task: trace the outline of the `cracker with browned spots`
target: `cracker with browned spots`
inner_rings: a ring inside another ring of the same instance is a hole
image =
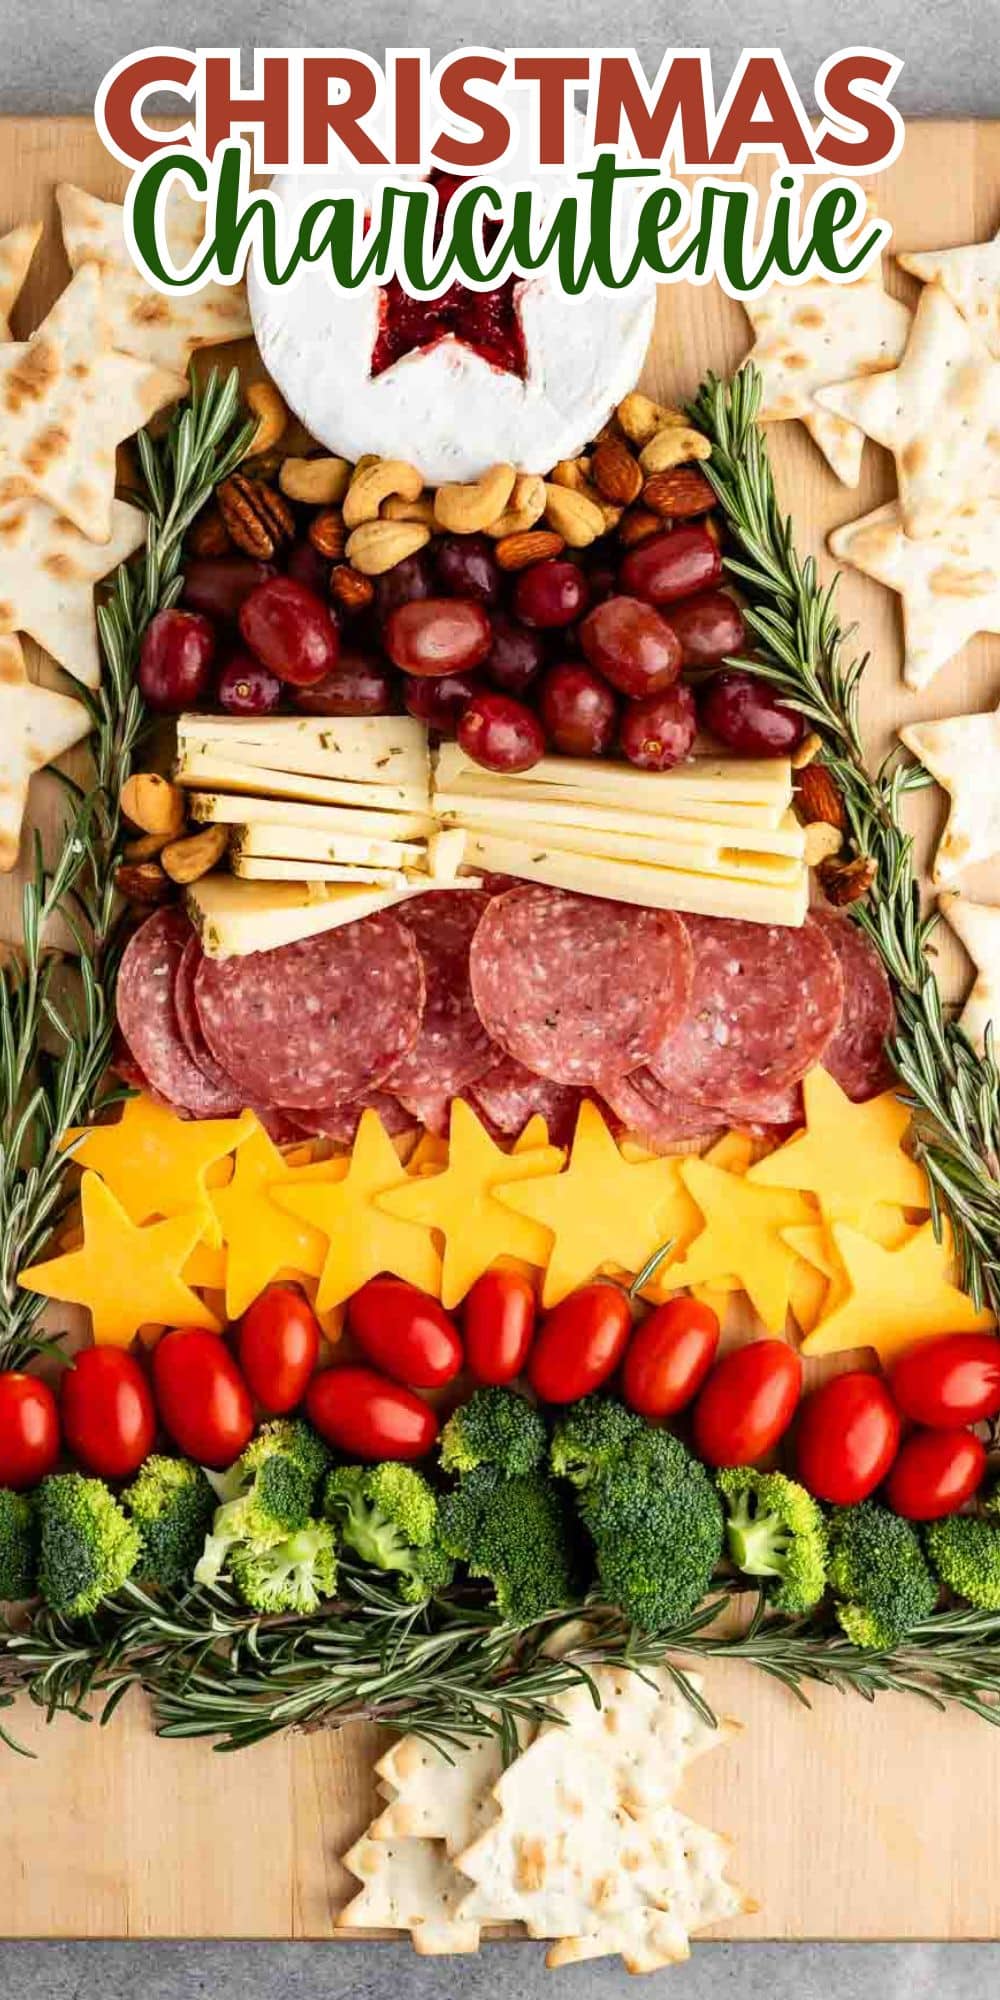
[[[970,503],[955,513],[939,535],[919,540],[906,534],[898,501],[893,501],[864,517],[841,526],[830,535],[828,545],[832,554],[900,595],[905,639],[903,679],[910,688],[921,689],[978,632],[1000,633],[1000,507],[995,503]]]
[[[10,318],[24,284],[33,255],[43,232],[43,224],[22,224],[0,238],[0,342],[11,339]]]
[[[937,282],[962,315],[978,332],[994,357],[1000,361],[1000,237],[999,233],[992,241],[937,251],[920,251],[901,254],[896,258],[901,268],[926,283]]]
[[[1000,711],[954,716],[906,726],[899,731],[901,740],[951,798],[951,808],[934,860],[931,878],[936,885],[953,882],[961,872],[1000,853]]]
[[[0,871],[10,871],[16,864],[30,778],[82,740],[91,729],[89,713],[80,701],[34,684],[29,678],[18,638],[10,634],[0,637]]]
[[[144,544],[147,518],[141,510],[116,499],[112,504],[111,541],[101,545],[90,541],[75,527],[38,499],[24,498],[0,510],[0,633],[26,632],[83,685],[96,690],[100,682],[101,670],[94,596],[95,585]]]

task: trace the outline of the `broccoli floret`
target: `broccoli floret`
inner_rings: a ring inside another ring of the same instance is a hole
[[[949,1590],[977,1609],[992,1611],[1000,1610],[1000,1525],[989,1519],[968,1515],[953,1515],[930,1523],[925,1530],[925,1543],[933,1570]]]
[[[38,1584],[42,1595],[49,1607],[72,1619],[95,1611],[101,1602],[119,1589],[136,1567],[140,1551],[140,1533],[101,1480],[76,1473],[50,1475],[42,1482],[37,1494],[40,1546]]]
[[[419,1603],[448,1586],[454,1568],[440,1541],[437,1497],[425,1478],[413,1467],[393,1460],[377,1464],[340,1467],[329,1473],[324,1492],[324,1514],[335,1524],[341,1540],[365,1563],[396,1575],[400,1594],[406,1602]]]
[[[744,1466],[722,1470],[715,1479],[726,1506],[726,1543],[731,1560],[744,1574],[769,1580],[766,1585],[769,1600],[776,1609],[793,1614],[805,1613],[818,1603],[824,1593],[828,1558],[826,1526],[819,1506],[803,1486],[780,1472],[763,1472]]]
[[[328,1522],[310,1520],[304,1527],[266,1550],[239,1543],[230,1556],[231,1573],[239,1594],[250,1607],[266,1614],[286,1611],[311,1614],[335,1591],[337,1570],[334,1530]]]
[[[188,1460],[155,1454],[146,1460],[134,1482],[123,1493],[121,1499],[140,1532],[141,1548],[138,1566],[139,1574],[149,1582],[167,1589],[191,1580],[215,1509],[215,1494],[202,1468]]]
[[[194,1573],[197,1583],[215,1584],[235,1547],[244,1543],[256,1550],[271,1548],[305,1525],[311,1517],[319,1481],[329,1462],[329,1453],[312,1428],[299,1420],[279,1419],[265,1425],[229,1471],[212,1483],[222,1504],[217,1509]]]
[[[0,1489],[0,1600],[11,1601],[27,1598],[35,1593],[37,1570],[37,1534],[34,1510],[27,1496],[9,1489]]]
[[[856,1646],[872,1650],[889,1650],[933,1611],[939,1589],[928,1567],[917,1532],[910,1523],[877,1502],[866,1501],[856,1506],[834,1510],[829,1527],[830,1548],[829,1583],[838,1602],[835,1612],[841,1627]]]
[[[441,1537],[448,1554],[464,1562],[473,1576],[487,1578],[493,1585],[496,1604],[504,1620],[526,1626],[548,1611],[572,1602],[576,1596],[571,1519],[566,1502],[556,1485],[538,1470],[507,1478],[494,1466],[482,1465],[467,1473],[455,1491],[443,1497],[440,1507]]]
[[[276,1455],[288,1457],[296,1463],[314,1495],[321,1479],[330,1462],[330,1452],[316,1431],[302,1419],[279,1418],[264,1424],[237,1462],[244,1480],[258,1471]]]
[[[594,1394],[572,1405],[559,1419],[551,1447],[551,1467],[558,1476],[569,1478],[579,1489],[585,1487],[596,1477],[602,1475],[630,1442],[646,1431],[644,1420],[627,1409],[624,1404],[611,1396]]]
[[[462,1474],[488,1464],[510,1477],[531,1473],[543,1463],[548,1443],[544,1420],[535,1408],[516,1393],[500,1386],[476,1389],[468,1403],[456,1410],[443,1429],[440,1446],[440,1464],[446,1472]]]

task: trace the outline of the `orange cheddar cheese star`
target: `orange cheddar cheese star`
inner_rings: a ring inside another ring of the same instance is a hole
[[[320,1315],[345,1301],[370,1278],[386,1271],[438,1296],[442,1264],[428,1228],[417,1218],[401,1219],[383,1207],[381,1197],[408,1180],[394,1147],[375,1112],[367,1109],[360,1122],[347,1168],[334,1180],[322,1171],[343,1163],[325,1162],[290,1172],[271,1188],[276,1205],[323,1236],[326,1248],[315,1301]],[[408,1184],[416,1190],[427,1184],[418,1178]]]
[[[20,1287],[58,1301],[87,1307],[92,1316],[94,1344],[128,1347],[142,1325],[201,1327],[218,1333],[218,1319],[183,1279],[182,1272],[202,1236],[204,1218],[199,1209],[137,1228],[113,1193],[93,1171],[87,1171],[81,1183],[83,1246],[73,1252],[25,1269],[17,1277]]]
[[[497,1187],[557,1172],[565,1157],[560,1149],[543,1144],[506,1154],[496,1145],[464,1100],[456,1100],[451,1108],[448,1165],[440,1172],[415,1177],[379,1197],[379,1206],[389,1216],[441,1232],[445,1245],[440,1297],[449,1310],[464,1297],[477,1277],[502,1255],[540,1268],[546,1264],[551,1236],[545,1227],[530,1218],[518,1216],[498,1198]]]
[[[683,1259],[660,1270],[656,1281],[658,1290],[665,1293],[683,1287],[716,1283],[722,1277],[735,1277],[769,1332],[783,1333],[789,1305],[796,1254],[782,1238],[782,1230],[815,1220],[815,1206],[799,1191],[756,1186],[750,1178],[726,1172],[704,1158],[688,1157],[681,1162],[682,1177],[703,1218],[703,1226]]]
[[[141,1224],[155,1217],[169,1217],[197,1207],[202,1210],[209,1241],[220,1241],[208,1194],[209,1173],[257,1129],[255,1114],[245,1111],[239,1119],[187,1120],[143,1092],[127,1101],[117,1122],[67,1131],[64,1144],[74,1143],[74,1162],[99,1174],[134,1223]]]
[[[830,1075],[817,1067],[803,1081],[806,1129],[750,1168],[748,1179],[757,1186],[795,1189],[816,1195],[826,1218],[864,1228],[867,1211],[878,1202],[926,1210],[930,1205],[925,1172],[903,1149],[902,1142],[911,1122],[911,1113],[891,1090],[863,1103],[853,1103]]]
[[[831,1232],[848,1290],[816,1326],[803,1343],[803,1353],[812,1356],[872,1347],[885,1367],[898,1355],[918,1342],[945,1334],[993,1329],[993,1316],[984,1309],[980,1311],[952,1280],[954,1257],[952,1240],[946,1227],[940,1244],[935,1239],[933,1222],[927,1221],[899,1249],[887,1250],[844,1223],[833,1223]]]
[[[262,1125],[257,1127],[237,1152],[233,1177],[228,1186],[212,1193],[210,1197],[227,1253],[225,1284],[227,1317],[238,1318],[283,1268],[304,1276],[319,1277],[326,1261],[327,1240],[320,1230],[280,1207],[274,1197],[275,1190],[286,1185],[302,1185],[301,1175],[311,1170],[289,1168]]]
[[[692,1203],[681,1176],[679,1159],[664,1157],[631,1163],[623,1157],[596,1105],[586,1100],[581,1105],[566,1170],[516,1184],[502,1183],[496,1189],[497,1198],[517,1214],[544,1227],[549,1245],[542,1297],[543,1306],[550,1308],[609,1265],[632,1275],[641,1271],[655,1253],[690,1227]]]

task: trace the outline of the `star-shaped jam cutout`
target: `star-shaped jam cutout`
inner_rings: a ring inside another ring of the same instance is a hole
[[[434,299],[415,299],[406,292],[396,277],[380,290],[378,300],[378,330],[371,358],[371,376],[377,377],[409,353],[431,347],[448,336],[473,350],[490,366],[526,379],[527,353],[517,300],[524,281],[512,275],[490,291],[475,291],[458,281]],[[430,177],[438,192],[439,204],[434,243],[440,240],[444,210],[463,183],[459,177],[434,172]],[[484,243],[487,250],[495,240],[501,224],[494,223],[484,226]]]

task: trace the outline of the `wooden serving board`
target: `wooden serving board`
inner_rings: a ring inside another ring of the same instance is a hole
[[[205,1743],[166,1744],[153,1737],[140,1701],[131,1697],[107,1733],[63,1718],[49,1731],[40,1712],[24,1705],[12,1717],[18,1736],[39,1755],[34,1765],[0,1754],[0,1936],[328,1938],[351,1883],[337,1860],[375,1809],[370,1767],[382,1737],[370,1727],[284,1739],[232,1756],[214,1756]],[[885,1695],[872,1708],[853,1695],[816,1690],[811,1713],[748,1667],[719,1663],[706,1676],[713,1704],[745,1725],[742,1737],[696,1766],[681,1798],[686,1810],[733,1836],[735,1876],[762,1907],[719,1934],[748,1938],[978,1939],[1000,1936],[1000,1863],[994,1834],[1000,1812],[1000,1735],[956,1711],[943,1718],[913,1699]],[[879,212],[893,221],[899,248],[932,247],[984,239],[1000,221],[1000,124],[913,124],[901,160],[876,188]],[[41,215],[47,232],[14,320],[19,337],[31,330],[68,276],[59,239],[52,189],[65,178],[107,197],[120,193],[123,173],[105,154],[89,121],[0,121],[0,230]],[[874,656],[865,684],[865,731],[873,759],[885,753],[901,721],[993,706],[1000,695],[1000,641],[977,640],[919,697],[901,688],[898,602],[873,584],[847,574],[842,585],[842,610],[861,624],[860,644]],[[743,311],[716,288],[665,287],[645,387],[673,402],[693,391],[705,370],[727,371],[745,353],[749,339]],[[799,546],[821,553],[826,532],[891,496],[893,471],[886,455],[869,444],[860,494],[840,488],[798,425],[771,433],[782,498],[794,515]],[[943,799],[933,792],[911,802],[922,861],[942,816]],[[57,786],[45,777],[35,781],[31,819],[51,832],[59,825]],[[940,965],[949,998],[961,995],[969,970],[956,944],[942,941]],[[0,882],[0,939],[17,937],[18,878]],[[1000,879],[981,869],[965,878],[968,893],[1000,900]],[[896,273],[893,286],[907,297],[917,289]]]

